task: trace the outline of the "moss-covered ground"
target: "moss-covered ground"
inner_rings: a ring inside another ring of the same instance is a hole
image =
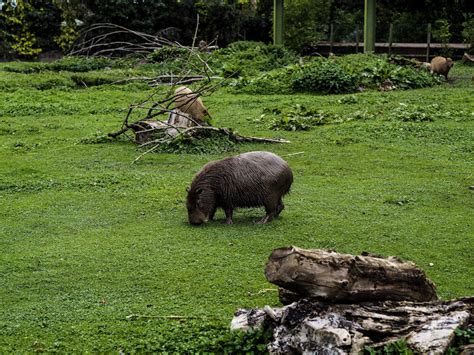
[[[457,64],[450,74],[454,81],[431,88],[389,92],[365,91],[347,99],[347,95],[243,95],[221,89],[204,100],[218,126],[230,127],[245,135],[289,138],[292,144],[270,145],[247,144],[236,147],[235,153],[256,150],[269,150],[282,156],[293,169],[295,180],[281,218],[266,225],[253,224],[264,212],[258,209],[236,211],[233,226],[222,225],[223,211],[218,212],[216,221],[200,227],[189,226],[184,205],[186,186],[204,163],[233,153],[205,155],[148,154],[134,164],[130,164],[142,151],[126,140],[107,142],[95,138],[119,128],[129,104],[145,98],[150,89],[140,84],[74,87],[70,72],[25,74],[0,71],[0,353],[43,351],[76,352],[160,351],[187,352],[205,348],[226,331],[236,308],[279,305],[276,288],[265,280],[263,267],[272,249],[290,244],[305,248],[328,248],[353,255],[365,251],[385,255],[395,255],[420,265],[438,286],[439,295],[446,299],[474,294],[474,187],[474,68]],[[347,122],[322,125],[303,132],[272,131],[260,118],[264,108],[288,108],[298,104],[353,119]],[[394,114],[400,107],[413,113],[408,121]],[[415,120],[428,106],[433,121]],[[120,77],[120,71],[113,69],[106,75]]]

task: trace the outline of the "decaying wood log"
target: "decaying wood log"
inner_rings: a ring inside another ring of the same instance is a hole
[[[462,62],[465,63],[472,63],[470,64],[474,63],[474,55],[469,55],[468,53],[464,53],[463,57],[462,58]]]
[[[287,247],[274,250],[270,256],[265,269],[266,278],[271,282],[291,292],[284,291],[280,292],[282,304],[300,298],[305,298],[321,300],[329,302],[362,302],[381,300],[433,301],[437,299],[435,285],[428,279],[423,271],[411,262],[404,262],[394,257],[384,258],[367,254],[358,256],[320,250],[307,250],[294,247]]]
[[[428,354],[442,354],[450,345],[456,328],[466,326],[473,314],[474,298],[466,298],[450,301],[441,301],[423,302],[393,301],[352,304],[333,304],[309,301],[304,299],[281,308],[271,308],[267,306],[263,309],[238,310],[231,324],[231,329],[236,330],[260,329],[271,330],[274,340],[266,346],[271,354],[359,354],[367,345],[376,348],[401,339],[406,340],[408,346],[417,353]]]

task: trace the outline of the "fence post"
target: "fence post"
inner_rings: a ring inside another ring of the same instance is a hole
[[[365,0],[364,17],[364,52],[375,52],[376,22],[376,0]]]
[[[431,34],[431,23],[429,23],[427,27],[427,45],[426,58],[426,62],[429,62],[430,52]]]
[[[274,0],[273,19],[273,43],[276,45],[282,45],[283,43],[284,20],[284,0]]]
[[[330,53],[333,53],[334,34],[334,24],[331,23],[330,26]]]
[[[355,37],[356,41],[356,48],[355,52],[358,53],[360,41],[359,38],[359,25],[357,25],[356,28],[356,34],[355,32],[356,39]]]
[[[393,23],[390,23],[389,30],[389,41],[388,54],[390,57],[392,53],[392,49],[393,33]]]

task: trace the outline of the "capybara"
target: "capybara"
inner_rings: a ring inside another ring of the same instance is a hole
[[[432,75],[434,73],[445,76],[446,80],[448,79],[448,74],[451,68],[454,64],[451,58],[445,58],[440,56],[436,56],[438,57],[433,58],[431,62],[431,63],[430,67]]]
[[[254,151],[216,161],[206,164],[195,176],[188,191],[187,200],[188,219],[191,224],[198,225],[213,219],[217,208],[222,208],[225,212],[227,224],[232,224],[233,209],[240,207],[265,207],[266,215],[258,222],[263,224],[268,222],[279,215],[284,208],[282,197],[289,192],[293,179],[292,171],[286,162],[281,158],[273,153],[262,151]]]
[[[201,98],[196,94],[192,92],[188,87],[182,86],[175,90],[174,102],[175,108],[183,112],[188,114],[199,124],[205,124],[204,116],[209,116],[209,112],[202,102]]]

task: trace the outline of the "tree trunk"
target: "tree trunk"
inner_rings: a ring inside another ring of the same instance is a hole
[[[320,250],[307,250],[294,247],[287,247],[274,250],[268,260],[265,270],[267,280],[287,290],[280,292],[281,303],[287,303],[300,298],[316,299],[328,302],[347,302],[345,303],[389,300],[400,301],[432,301],[437,299],[435,286],[426,276],[424,272],[411,262],[404,262],[394,257],[384,258],[367,254],[356,256]]]

